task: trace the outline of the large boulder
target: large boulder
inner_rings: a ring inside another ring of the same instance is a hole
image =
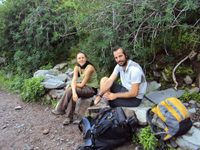
[[[52,70],[39,70],[35,72],[33,76],[34,77],[41,77],[39,76],[46,77],[47,75],[51,75],[56,76],[60,73],[58,71]]]
[[[152,82],[148,82],[147,85],[147,93],[157,90],[161,87],[161,83],[159,83],[156,81],[150,81]]]
[[[147,119],[146,115],[147,117],[147,111],[152,107],[146,107],[141,106],[137,107],[123,107],[123,109],[127,117],[130,117],[134,115],[134,114],[136,115],[140,125],[147,125]]]
[[[79,98],[77,102],[76,103],[75,114],[76,114],[82,117],[86,115],[87,110],[91,105],[93,101],[94,97],[89,97],[91,98]]]
[[[186,134],[182,136],[177,138],[176,141],[176,142],[181,149],[184,150],[199,150],[200,148],[200,130],[197,128],[193,126],[187,133],[188,134]]]
[[[58,65],[54,66],[53,70],[57,70],[60,71],[66,67],[67,65],[67,63],[63,63],[59,64],[56,64]]]
[[[151,92],[147,94],[146,93],[146,97],[154,103],[157,104],[166,99],[167,98],[171,97],[175,97],[178,98],[184,94],[184,90],[176,90],[172,88],[169,88],[169,89],[158,91]]]
[[[45,79],[44,80],[41,84],[47,89],[53,89],[62,88],[66,86],[66,83],[62,81],[57,77],[52,75],[46,75]]]
[[[61,98],[63,95],[65,90],[61,89],[60,90],[52,89],[54,90],[50,90],[48,94],[51,98],[56,99],[61,99]]]

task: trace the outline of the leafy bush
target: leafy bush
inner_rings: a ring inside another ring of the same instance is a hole
[[[51,99],[50,102],[51,100],[51,104],[52,108],[55,108],[58,102],[56,99]]]
[[[48,70],[53,68],[53,65],[50,63],[46,64],[48,65],[44,65],[40,67],[40,70]]]
[[[11,81],[9,85],[9,89],[16,92],[20,92],[23,86],[24,80],[28,78],[28,76],[24,75],[14,75],[13,77],[12,75]]]
[[[138,144],[139,142],[139,138],[137,134],[133,134],[132,136],[132,140],[133,144]]]
[[[143,148],[146,150],[155,150],[158,144],[158,141],[154,134],[151,133],[151,130],[149,125],[148,127],[146,127],[142,129],[141,130],[139,133],[139,143],[142,144]]]
[[[22,89],[21,94],[23,101],[30,102],[35,102],[39,100],[45,93],[45,91],[44,86],[40,83],[42,82],[44,78],[42,77],[32,77],[34,78],[26,79],[24,82]]]
[[[188,101],[193,100],[200,103],[200,93],[191,93],[187,91],[179,98],[179,99],[184,102],[190,102]]]
[[[9,89],[9,87],[10,83],[11,83],[9,79],[6,75],[6,73],[2,70],[0,70],[0,89]]]
[[[18,73],[25,73],[30,74],[32,73],[41,66],[50,62],[54,64],[66,59],[69,53],[71,45],[75,45],[77,39],[76,32],[73,22],[73,14],[74,10],[70,7],[63,5],[66,2],[62,1],[34,1],[20,0],[12,1],[8,0],[3,3],[0,8],[0,49],[4,54],[9,64],[11,64],[15,67],[11,67]]]
[[[200,37],[198,33],[200,29],[198,24],[199,16],[199,0],[176,1],[178,0],[168,1],[164,0],[164,1],[134,1],[129,0],[125,1],[118,0],[114,3],[108,0],[102,1],[93,1],[88,3],[80,0],[74,0],[77,4],[76,13],[77,16],[75,21],[77,25],[77,28],[80,33],[80,47],[88,53],[90,57],[94,58],[94,61],[97,61],[100,68],[105,71],[110,71],[114,64],[112,63],[113,59],[111,47],[118,45],[123,47],[128,52],[130,57],[147,67],[153,62],[155,61],[155,57],[161,54],[168,55],[170,59],[172,56],[174,60],[178,61],[180,56],[179,54],[185,55],[192,50],[196,50],[199,46],[199,42]]]

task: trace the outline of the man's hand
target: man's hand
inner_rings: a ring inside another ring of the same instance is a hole
[[[117,98],[115,94],[116,93],[107,92],[102,96],[104,97],[108,100],[113,100]]]
[[[75,103],[78,99],[78,97],[77,93],[73,93],[72,98]]]

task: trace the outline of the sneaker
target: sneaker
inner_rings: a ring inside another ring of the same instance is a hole
[[[71,118],[67,117],[63,122],[64,127],[65,126],[70,124],[70,122],[71,124],[73,120]]]
[[[78,125],[81,121],[81,119],[77,119],[73,121],[73,124]]]
[[[62,111],[58,111],[54,109],[55,110],[50,111],[53,113],[51,114],[58,115],[64,115],[66,113]]]

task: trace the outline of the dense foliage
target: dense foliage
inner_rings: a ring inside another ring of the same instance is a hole
[[[35,102],[39,100],[39,98],[40,100],[43,95],[44,97],[45,91],[44,86],[40,83],[43,81],[43,77],[32,77],[34,78],[26,79],[25,79],[24,83],[21,90],[22,90],[21,92],[21,96],[23,100],[23,101],[30,102]]]
[[[67,53],[72,45],[74,45],[77,38],[76,35],[76,30],[72,19],[73,11],[67,7],[63,7],[63,3],[55,0],[54,1],[48,0],[49,1],[38,0],[34,1],[28,0],[6,0],[1,7],[0,11],[1,37],[0,47],[1,53],[4,57],[6,57],[9,64],[12,68],[11,69],[21,73],[30,73],[34,71],[43,65],[46,65],[50,62],[59,62],[67,58],[68,53]]]
[[[149,126],[148,127],[142,128],[139,134],[139,143],[142,144],[143,148],[146,150],[155,150],[158,145],[158,141],[154,134],[153,135]]]
[[[151,63],[155,62],[168,63],[174,61],[180,60],[180,56],[188,54],[192,50],[198,51],[200,45],[199,41],[200,37],[199,33],[200,29],[199,23],[200,19],[200,6],[198,0],[146,0],[142,1],[122,0],[104,0],[100,1],[88,0],[37,0],[33,1],[29,0],[5,0],[0,6],[0,55],[7,58],[7,62],[12,70],[22,73],[31,73],[40,67],[50,63],[53,65],[75,55],[73,54],[80,49],[87,52],[91,60],[98,68],[102,68],[103,72],[109,71],[114,66],[112,55],[112,47],[118,45],[122,46],[129,53],[130,57],[141,63],[144,68],[149,67]],[[155,56],[160,56],[157,60]]]

